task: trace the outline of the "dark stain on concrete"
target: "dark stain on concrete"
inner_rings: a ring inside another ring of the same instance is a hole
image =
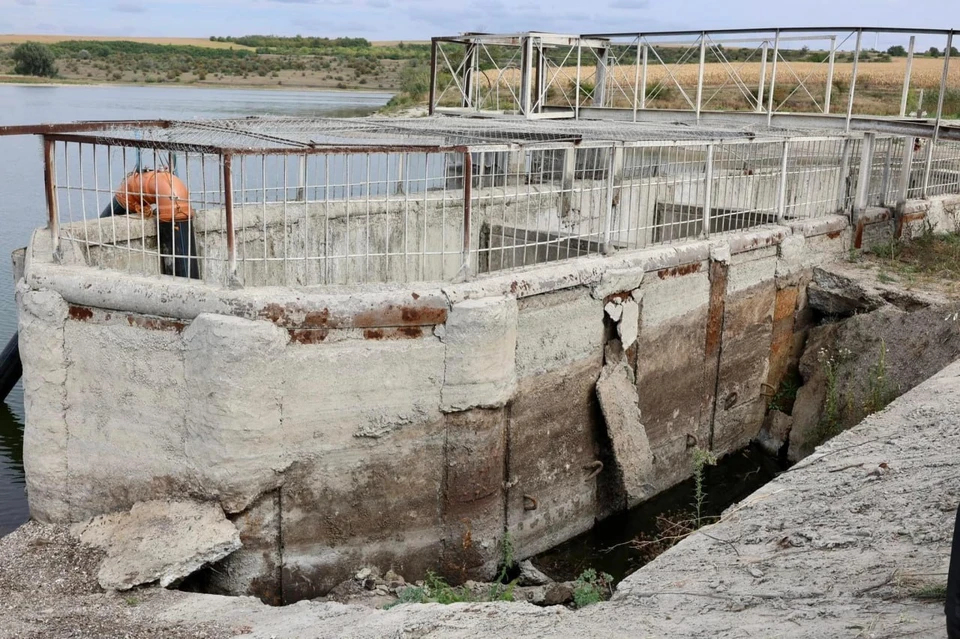
[[[90,308],[71,305],[68,310],[70,318],[79,321],[88,321],[93,317],[94,313]]]
[[[673,277],[678,277],[698,272],[702,269],[702,262],[695,262],[693,263],[670,268],[662,269],[657,272],[658,277],[663,280]]]

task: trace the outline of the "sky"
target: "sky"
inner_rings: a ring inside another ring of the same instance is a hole
[[[539,2],[525,0],[277,0],[89,0],[0,0],[0,34],[22,34],[199,37],[256,34],[365,37],[369,40],[424,40],[436,35],[454,35],[466,31],[509,33],[533,30],[575,34],[609,32],[787,26],[879,26],[960,29],[960,2],[953,0],[550,0]],[[883,36],[864,45],[888,44]]]

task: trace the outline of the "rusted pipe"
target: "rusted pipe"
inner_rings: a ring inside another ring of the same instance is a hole
[[[228,265],[232,277],[236,277],[235,231],[234,227],[233,210],[232,162],[232,156],[228,154],[223,156],[223,180],[226,233],[226,238],[228,257]]]
[[[58,256],[60,251],[59,232],[59,221],[55,182],[55,142],[45,136],[43,141],[44,153],[44,172],[45,194],[48,213],[48,226],[50,230],[54,254]]]

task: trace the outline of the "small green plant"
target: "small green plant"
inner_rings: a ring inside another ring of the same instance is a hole
[[[407,586],[398,593],[398,600],[390,603],[384,606],[384,609],[389,609],[400,604],[417,603],[425,603],[428,601],[424,587],[411,586]]]
[[[706,466],[714,466],[717,462],[717,458],[714,453],[701,447],[693,448],[694,478],[694,496],[695,520],[696,528],[700,528],[702,524],[702,518],[701,514],[703,504],[706,498],[706,494],[703,483],[704,479],[704,470]]]
[[[850,355],[850,351],[842,348],[835,353],[830,353],[827,349],[821,348],[818,354],[818,360],[823,370],[826,384],[826,390],[823,413],[814,437],[818,444],[838,434],[842,429],[841,415],[842,409],[839,394],[839,370],[841,365]]]
[[[916,588],[910,593],[913,598],[926,601],[945,602],[947,597],[947,588],[946,584],[926,584]]]
[[[449,584],[441,577],[431,571],[426,574],[425,585],[429,600],[442,604],[448,604],[473,601],[473,596],[463,587],[454,587]]]
[[[578,609],[597,603],[609,598],[613,591],[613,577],[606,573],[599,573],[594,569],[590,568],[582,572],[574,583],[574,605]]]
[[[131,607],[135,607],[140,603],[139,599],[133,596],[129,596],[124,598],[125,604]]]
[[[886,354],[887,350],[885,345],[885,341],[881,337],[880,344],[880,349],[877,361],[871,368],[869,372],[868,383],[868,396],[864,408],[866,414],[870,414],[883,409],[890,402],[891,396],[887,377]]]
[[[772,396],[768,405],[768,410],[776,410],[790,415],[798,392],[803,382],[795,371],[793,374],[787,374],[781,381],[776,393]]]
[[[516,585],[516,580],[507,581],[508,572],[514,567],[515,563],[514,547],[511,534],[506,532],[502,541],[500,549],[501,553],[500,570],[494,583],[491,587],[488,596],[488,601],[514,601],[513,591]]]

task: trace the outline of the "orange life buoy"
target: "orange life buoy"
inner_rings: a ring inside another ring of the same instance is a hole
[[[148,170],[141,172],[134,172],[127,176],[117,191],[115,196],[118,204],[128,211],[146,217],[152,216],[154,207],[161,222],[182,221],[189,220],[193,214],[189,204],[189,193],[183,182],[169,171]]]

